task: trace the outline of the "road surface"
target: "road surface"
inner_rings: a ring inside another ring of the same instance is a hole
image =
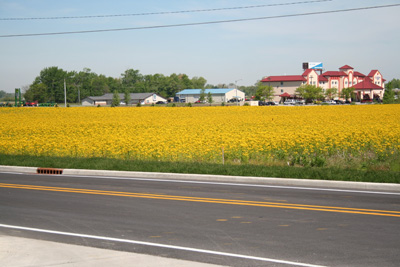
[[[133,252],[228,266],[398,266],[400,261],[400,193],[335,190],[326,190],[315,188],[293,188],[273,186],[182,181],[166,181],[136,178],[78,177],[62,175],[48,175],[0,173],[0,234],[46,240],[129,252]]]

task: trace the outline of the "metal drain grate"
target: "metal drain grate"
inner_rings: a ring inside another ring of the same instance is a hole
[[[60,175],[64,172],[63,171],[62,169],[48,168],[37,168],[37,173],[40,174],[53,174]]]

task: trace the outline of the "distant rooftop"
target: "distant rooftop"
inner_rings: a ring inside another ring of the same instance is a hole
[[[212,94],[224,94],[229,92],[235,89],[233,88],[216,88],[214,89],[205,89],[205,93],[208,94],[209,92]],[[202,89],[186,89],[176,93],[182,95],[196,94],[200,94]]]

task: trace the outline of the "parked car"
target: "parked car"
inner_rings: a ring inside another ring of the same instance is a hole
[[[296,103],[294,99],[287,99],[284,103],[284,105],[295,105],[295,103]]]
[[[295,100],[295,104],[300,105],[304,105],[305,104],[305,100]]]
[[[240,102],[240,99],[236,98],[231,98],[233,99],[228,100],[228,103],[231,103]]]
[[[198,100],[194,102],[197,104],[202,103],[205,103],[205,101]]]
[[[327,100],[321,103],[324,103],[322,104],[336,105],[337,103],[333,100]]]
[[[167,104],[167,102],[163,101],[158,101],[154,104]]]
[[[372,103],[373,102],[372,99],[363,99],[362,98],[361,103]]]
[[[335,104],[344,104],[346,103],[342,100],[333,100],[337,103]]]

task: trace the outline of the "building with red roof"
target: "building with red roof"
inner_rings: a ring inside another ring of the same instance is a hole
[[[334,99],[341,99],[341,93],[344,88],[354,88],[355,96],[354,100],[357,101],[377,99],[382,99],[384,92],[384,80],[381,73],[377,70],[372,70],[367,76],[357,71],[354,71],[354,68],[348,65],[345,65],[339,68],[339,71],[328,71],[318,74],[316,69],[305,69],[302,75],[267,76],[260,81],[275,88],[275,93],[273,97],[273,101],[283,101],[287,98],[296,98],[295,91],[299,86],[308,84],[321,87],[324,91],[328,89],[335,88],[337,89],[337,93]]]

